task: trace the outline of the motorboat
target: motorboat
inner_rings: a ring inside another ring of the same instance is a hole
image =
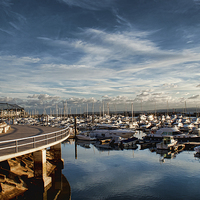
[[[138,142],[138,138],[137,138],[133,136],[132,137],[125,139],[121,139],[120,143],[119,141],[119,146],[123,145],[123,147],[133,146],[134,145]]]
[[[180,131],[185,132],[191,132],[194,127],[194,124],[192,123],[184,123],[182,127],[180,127]]]
[[[93,145],[99,150],[110,150],[114,148],[115,147],[111,145],[111,139],[106,139],[104,140],[100,140],[96,142],[97,143]]]
[[[196,146],[194,149],[196,153],[200,154],[200,146]]]
[[[91,148],[90,145],[91,144],[95,144],[96,142],[96,140],[78,140],[77,139],[76,144],[84,148]]]
[[[117,129],[115,130],[94,130],[90,132],[90,137],[103,138],[112,138],[116,136],[119,136],[124,138],[128,138],[134,135],[135,133],[136,132],[132,130],[122,129]]]
[[[156,146],[157,149],[160,150],[158,149],[163,150],[172,150],[175,145],[177,144],[177,140],[175,140],[173,136],[165,136],[164,138],[163,136],[163,141],[161,143],[157,143]]]
[[[77,135],[76,136],[78,140],[92,141],[94,141],[98,139],[90,136],[90,132],[88,131],[84,131],[86,132],[81,132]]]
[[[157,130],[153,130],[145,136],[143,138],[144,140],[157,141],[162,141],[164,136],[173,136],[175,140],[176,139],[181,142],[186,142],[190,141],[191,142],[195,142],[200,141],[200,136],[195,135],[193,134],[189,134],[183,133],[176,127],[166,127]]]
[[[129,138],[123,138],[119,136],[117,136],[113,137],[110,141],[110,146],[115,146],[126,147],[135,145],[138,141],[138,138],[137,138],[133,136]]]
[[[193,128],[193,133],[197,135],[200,135],[200,128]]]
[[[104,131],[105,129],[108,130],[115,130],[119,128],[119,126],[114,124],[97,124],[94,128],[98,130],[102,129],[101,130],[103,129]]]

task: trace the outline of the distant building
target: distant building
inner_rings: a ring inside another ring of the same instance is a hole
[[[1,119],[3,117],[8,117],[19,116],[23,114],[24,114],[24,108],[21,107],[15,104],[1,103],[0,104],[0,115]]]

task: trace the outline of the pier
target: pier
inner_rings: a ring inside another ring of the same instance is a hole
[[[185,145],[185,149],[190,150],[194,150],[194,147],[199,146],[200,146],[200,142],[183,142],[185,143],[181,143]]]
[[[61,143],[69,137],[69,128],[61,129],[42,126],[36,127],[38,126],[18,125],[12,125],[10,130],[6,133],[2,133],[0,136],[0,156],[1,172],[10,170],[7,176],[14,176],[16,167],[11,168],[8,164],[8,160],[13,162],[17,160],[17,158],[21,158],[25,155],[32,155],[27,157],[28,159],[32,159],[34,164],[33,170],[34,172],[34,181],[37,186],[45,189],[52,183],[52,179],[47,172],[48,168],[47,163],[47,154],[49,151],[53,152],[52,160],[55,165],[59,170],[63,168],[63,161],[61,155]],[[2,175],[0,183],[5,183],[5,177]],[[19,162],[21,166],[22,165],[26,165],[23,159]],[[4,166],[8,166],[7,170]],[[56,186],[58,187],[59,182]],[[49,150],[47,153],[47,149]],[[60,175],[61,178],[61,172]]]

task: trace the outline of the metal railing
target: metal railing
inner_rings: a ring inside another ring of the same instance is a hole
[[[33,149],[44,146],[50,146],[57,141],[61,141],[68,136],[69,136],[69,127],[65,128],[67,129],[62,129],[58,131],[48,133],[34,136],[16,139],[3,141],[0,142],[0,156],[9,154],[16,153],[24,151]]]

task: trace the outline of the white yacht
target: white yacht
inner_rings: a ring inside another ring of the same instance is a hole
[[[196,153],[200,154],[200,146],[196,146],[194,149]]]
[[[125,138],[129,138],[135,134],[135,131],[131,130],[123,129],[118,129],[114,130],[94,130],[90,132],[90,137],[103,138],[113,138],[115,136],[119,136]]]
[[[153,140],[160,141],[164,138],[163,137],[170,135],[168,136],[172,136],[179,141],[183,141],[181,142],[187,141],[185,142],[190,141],[190,142],[195,141],[200,141],[200,136],[199,136],[192,134],[184,134],[176,127],[170,128],[172,127],[166,127],[168,128],[163,128],[159,129],[156,131],[149,131],[151,132],[147,134],[147,135],[143,137],[146,140]]]
[[[81,132],[78,134],[76,136],[78,140],[92,141],[97,140],[96,138],[90,136],[90,132],[88,131],[84,131],[86,132]]]

